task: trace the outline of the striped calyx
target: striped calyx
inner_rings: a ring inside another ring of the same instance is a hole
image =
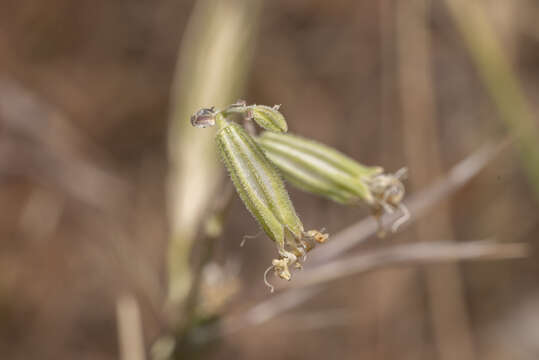
[[[405,168],[394,174],[383,173],[383,168],[365,166],[340,152],[326,145],[294,135],[269,132],[264,132],[257,138],[257,142],[262,148],[268,158],[280,171],[287,180],[295,186],[305,191],[322,196],[343,204],[356,204],[363,202],[370,206],[378,220],[385,212],[391,213],[398,208],[402,210],[404,217],[396,221],[394,225],[399,225],[408,216],[408,212],[401,202],[404,195],[405,189],[401,181],[406,173]]]
[[[304,229],[284,187],[282,180],[261,150],[241,126],[232,122],[225,122],[218,132],[216,139],[219,151],[241,198],[249,210],[261,225],[267,234],[280,246],[284,246],[285,230],[289,231],[294,237],[300,237]]]
[[[252,137],[238,124],[227,119],[229,115],[243,112],[244,104],[235,104],[222,111],[211,110],[211,114],[218,127],[216,138],[218,151],[229,173],[238,194],[247,208],[270,239],[276,243],[279,257],[273,261],[269,270],[274,270],[279,277],[287,280],[291,280],[290,266],[301,267],[300,260],[318,243],[322,243],[327,239],[327,235],[317,231],[305,231],[286,190],[279,174]],[[200,113],[202,117],[210,116],[205,112],[201,113],[202,110],[194,114],[194,118]]]

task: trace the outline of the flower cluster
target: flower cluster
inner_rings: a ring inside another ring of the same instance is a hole
[[[306,231],[289,197],[280,174],[293,185],[305,191],[322,196],[343,204],[367,204],[381,224],[381,215],[399,210],[403,214],[391,225],[394,231],[410,217],[408,211],[402,203],[405,191],[402,181],[406,174],[405,167],[393,174],[387,173],[380,167],[365,166],[329,146],[287,133],[288,125],[278,106],[248,105],[242,100],[223,109],[205,108],[198,111],[191,117],[191,125],[202,128],[217,125],[216,139],[218,151],[229,173],[238,194],[247,208],[270,239],[274,241],[277,247],[278,256],[265,273],[264,280],[273,291],[265,276],[272,271],[281,278],[291,280],[290,268],[301,268],[301,262],[305,260],[306,254],[318,244],[325,242],[329,236],[321,231],[313,230]],[[265,130],[259,137],[251,136],[234,118],[246,121],[253,121]]]

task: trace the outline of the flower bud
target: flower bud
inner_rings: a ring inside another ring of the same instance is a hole
[[[279,111],[280,105],[276,105],[272,107],[267,106],[263,105],[252,105],[247,108],[247,117],[253,120],[261,127],[267,130],[274,132],[287,132],[288,128],[286,121],[284,117]]]

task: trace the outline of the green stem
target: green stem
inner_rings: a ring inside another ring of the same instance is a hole
[[[493,28],[487,18],[480,2],[464,0],[446,0],[447,5],[454,20],[465,42],[473,62],[488,93],[498,110],[501,119],[516,142],[521,159],[537,198],[539,199],[539,132],[535,120],[535,116],[527,100],[517,75],[513,69],[496,36]]]

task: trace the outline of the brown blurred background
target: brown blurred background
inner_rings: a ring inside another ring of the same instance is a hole
[[[127,292],[139,301],[146,349],[169,327],[163,311],[166,299],[166,253],[170,227],[167,212],[167,138],[169,110],[175,100],[170,94],[180,44],[195,2],[178,0],[130,1],[78,0],[0,0],[0,343],[0,359],[115,359],[119,357],[115,299]],[[266,1],[255,23],[256,41],[246,73],[246,88],[240,95],[250,103],[281,104],[291,131],[332,145],[365,163],[392,171],[409,166],[408,192],[415,193],[488,141],[500,142],[508,130],[449,9],[445,1],[364,0]],[[260,326],[221,338],[204,356],[217,359],[533,359],[539,358],[539,290],[537,257],[533,254],[524,260],[385,270],[335,281],[313,300]],[[369,247],[426,240],[475,240],[487,238],[536,245],[539,233],[538,199],[514,145],[460,191],[431,212],[427,220],[387,239],[369,241]],[[514,71],[532,115],[539,111],[539,4],[530,0],[500,1],[478,1]],[[274,246],[262,237],[239,247],[242,236],[259,231],[240,201],[234,196],[223,235],[216,244],[216,262],[238,261],[241,288],[224,311],[237,315],[268,295],[261,276],[274,254]],[[366,210],[346,207],[289,188],[291,197],[307,228],[323,227],[334,233],[368,215]]]

